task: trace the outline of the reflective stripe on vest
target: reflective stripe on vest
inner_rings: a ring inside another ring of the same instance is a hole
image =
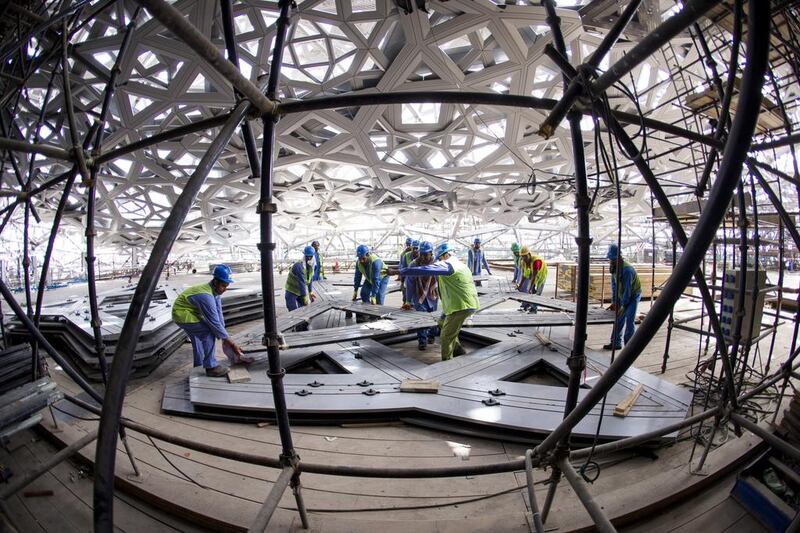
[[[199,323],[202,318],[202,314],[198,308],[188,299],[192,296],[205,293],[214,296],[213,290],[208,282],[189,287],[178,296],[173,304],[172,311],[172,318],[175,323]]]
[[[304,269],[306,280],[306,286],[311,283],[313,276],[313,268],[306,267],[303,261],[298,261],[293,265],[285,284],[284,289],[289,292],[297,296],[303,296],[303,289],[300,287],[294,274],[294,267],[299,264]]]
[[[380,260],[380,258],[371,252],[368,256],[368,261],[366,266],[359,261],[357,262],[357,266],[364,279],[364,283],[368,283],[371,285],[377,284],[381,280],[372,280],[373,265],[376,260]],[[387,275],[388,271],[386,265],[382,261],[382,266],[380,272],[381,279]]]
[[[440,297],[442,304],[444,314],[449,315],[455,312],[467,309],[473,309],[478,310],[480,305],[476,289],[471,272],[467,266],[454,257],[450,257],[445,261],[453,267],[453,274],[442,276],[438,276]]]

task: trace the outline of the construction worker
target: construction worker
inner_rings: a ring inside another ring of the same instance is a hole
[[[615,310],[617,319],[611,335],[611,342],[602,348],[606,350],[617,350],[622,348],[622,336],[624,327],[624,341],[626,345],[635,332],[635,318],[641,295],[641,283],[635,268],[622,258],[617,244],[611,244],[606,255],[610,262],[609,266],[611,275],[612,289],[612,302],[610,309]]]
[[[481,268],[484,267],[490,276],[491,272],[485,257],[481,248],[481,242],[480,238],[475,238],[473,245],[468,252],[468,256],[467,265],[473,276],[479,276],[481,273]],[[477,286],[481,286],[481,281],[474,282]]]
[[[192,344],[194,367],[204,366],[207,376],[218,377],[226,375],[230,369],[216,363],[216,339],[220,339],[235,355],[231,362],[244,361],[241,350],[226,332],[221,303],[221,296],[233,281],[230,268],[225,264],[215,266],[212,281],[186,288],[176,299],[172,308],[172,320],[187,333]]]
[[[354,288],[352,300],[357,301],[359,294],[359,287],[361,287],[360,295],[362,302],[383,305],[389,282],[388,270],[383,261],[376,255],[370,252],[368,246],[361,244],[356,249],[357,260],[356,269],[354,277]],[[362,287],[362,277],[364,282]]]
[[[437,247],[434,254],[436,261],[428,265],[409,267],[400,271],[401,275],[408,277],[418,277],[437,276],[440,296],[443,309],[443,315],[440,321],[441,339],[441,354],[442,360],[448,360],[455,356],[464,355],[466,352],[460,344],[458,337],[462,326],[466,319],[480,308],[478,297],[470,269],[455,257],[451,252],[449,245],[445,242]]]
[[[290,270],[284,287],[285,291],[285,300],[287,309],[291,311],[307,305],[315,300],[317,296],[313,293],[312,284],[316,268],[315,257],[316,249],[312,246],[306,246],[304,249],[304,257],[302,261],[298,261],[294,263]]]
[[[406,292],[404,299],[407,303],[402,307],[406,310],[412,309],[429,313],[436,311],[438,307],[438,289],[436,279],[432,276],[424,276],[420,277],[406,277]],[[409,267],[425,266],[433,263],[433,245],[429,242],[423,241],[418,244],[418,256],[410,263]],[[418,345],[419,350],[426,350],[428,344],[434,344],[436,328],[425,328],[417,331]]]
[[[519,278],[521,271],[520,245],[516,242],[511,245],[511,250],[513,255],[514,261],[514,266],[513,283],[515,288],[518,288],[519,282]]]
[[[324,271],[323,262],[323,255],[319,251],[320,245],[319,241],[315,240],[310,244],[313,248],[314,252],[314,257],[315,261],[312,281],[319,281],[326,278]]]
[[[399,258],[399,266],[401,269],[407,267],[410,262],[409,255],[413,249],[413,239],[407,236],[404,249],[400,251]],[[400,283],[401,294],[405,294],[405,290],[404,279],[402,276],[397,276]],[[404,301],[404,306],[407,302]]]

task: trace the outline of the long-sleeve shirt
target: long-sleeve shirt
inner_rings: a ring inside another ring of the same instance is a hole
[[[289,273],[289,277],[293,278],[291,283],[287,283],[287,290],[300,297],[307,297],[313,290],[312,286],[313,282],[308,275],[306,267],[302,261],[297,261],[292,267]]]
[[[323,256],[316,250],[314,257],[315,257],[315,261],[313,279],[318,280],[322,279],[324,276],[323,260]]]
[[[486,269],[487,273],[491,275],[491,271],[482,250],[476,250],[473,248],[468,249],[468,258],[467,265],[473,275],[477,275],[481,273],[481,265]]]
[[[370,253],[371,259],[364,269],[366,276],[364,283],[370,285],[370,297],[377,297],[380,290],[381,280],[386,274],[386,269],[382,260]],[[357,291],[361,285],[364,276],[361,271],[361,265],[357,263],[354,278],[354,290]]]
[[[202,321],[208,325],[215,337],[223,340],[229,337],[225,327],[220,296],[203,293],[188,296],[188,300],[197,307],[202,315]]]
[[[611,280],[612,286],[612,294],[618,300],[614,303],[620,307],[625,307],[632,303],[635,295],[640,293],[640,288],[638,292],[634,289],[634,282],[637,277],[635,269],[630,265],[626,263],[622,268],[620,279],[622,285],[620,293],[617,289],[616,275],[612,274]]]
[[[404,301],[416,306],[427,303],[429,307],[435,308],[438,302],[438,296],[434,297],[436,286],[436,281],[431,277],[409,277],[405,279],[404,296]],[[420,287],[421,282],[428,285],[424,295],[423,303],[419,301]],[[409,263],[409,267],[414,267],[418,266],[416,260]]]
[[[442,276],[438,286],[445,316],[461,310],[469,310],[474,311],[479,309],[480,305],[474,283],[468,268],[456,258],[451,257],[443,261],[437,261],[429,265],[419,266],[413,266],[400,270],[401,274],[408,277],[435,276]]]

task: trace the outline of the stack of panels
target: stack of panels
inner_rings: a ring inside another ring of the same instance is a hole
[[[11,390],[32,381],[33,377],[32,353],[29,345],[21,345],[17,346],[12,346],[0,351],[0,396]]]
[[[72,299],[46,306],[40,322],[40,330],[54,347],[73,364],[76,369],[89,380],[102,381],[99,361],[95,348],[91,327],[88,299]],[[172,304],[183,288],[164,284],[155,291],[133,356],[132,377],[141,377],[149,374],[186,341],[186,335],[171,319]],[[135,287],[128,287],[103,293],[98,298],[103,337],[107,361],[110,366]],[[264,316],[260,291],[236,289],[227,291],[222,297],[223,311],[227,326],[242,323]],[[31,336],[19,320],[14,319],[10,322],[7,332],[10,344],[29,343]]]

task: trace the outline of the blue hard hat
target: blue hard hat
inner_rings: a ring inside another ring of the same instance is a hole
[[[614,260],[618,258],[619,254],[619,250],[617,245],[615,244],[610,244],[608,250],[606,258],[610,260]]]
[[[229,284],[233,282],[233,280],[231,277],[231,268],[224,264],[218,264],[214,269],[213,273],[213,277],[221,282]]]
[[[430,242],[426,241],[421,241],[419,247],[420,254],[421,253],[429,253],[433,252],[433,246]]]
[[[410,237],[407,237],[405,242],[406,246],[412,245],[413,241],[414,240]]]
[[[420,242],[419,240],[413,240],[412,243],[412,248],[419,248]]]
[[[481,239],[479,238],[475,238],[474,240],[474,244],[479,244],[481,243]]]
[[[443,254],[451,252],[451,248],[447,242],[441,243],[443,244],[438,245],[436,249],[435,254],[436,259],[439,259]]]
[[[303,251],[305,256],[307,256],[311,257],[315,256],[315,249],[311,246],[306,246]]]
[[[356,252],[357,257],[360,258],[365,256],[369,253],[369,249],[367,245],[362,244],[357,247]]]

